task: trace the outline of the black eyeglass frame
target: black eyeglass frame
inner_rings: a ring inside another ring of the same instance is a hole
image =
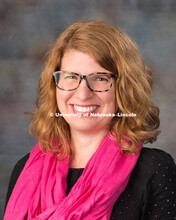
[[[87,79],[88,76],[96,74],[109,74],[111,78],[113,78],[117,79],[117,75],[113,73],[100,72],[92,73],[91,73],[87,75],[81,75],[77,73],[73,72],[69,72],[76,75],[79,77],[79,81],[77,87],[73,89],[64,89],[59,87],[56,82],[56,75],[59,74],[63,73],[67,73],[67,71],[54,71],[53,73],[53,77],[55,84],[57,87],[58,88],[61,90],[68,91],[72,91],[76,90],[79,86],[83,78],[84,80],[85,78],[87,86],[91,91],[98,92],[105,92],[109,91],[109,90],[112,86],[112,81],[109,88],[109,89],[101,91],[99,90],[93,90],[90,86]]]

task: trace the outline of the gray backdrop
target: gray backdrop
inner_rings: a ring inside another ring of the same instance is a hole
[[[44,55],[54,42],[58,36],[63,30],[74,22],[80,20],[101,19],[111,23],[119,27],[128,33],[138,44],[147,64],[153,69],[154,84],[153,99],[160,109],[161,127],[162,132],[159,136],[157,142],[152,145],[146,145],[155,148],[160,148],[170,153],[176,159],[175,144],[175,132],[176,128],[175,117],[176,97],[175,93],[176,89],[176,74],[175,76],[176,62],[175,58],[176,52],[176,0],[128,0],[124,1],[120,0],[78,0],[18,0],[0,0],[0,101],[1,99],[0,108],[0,138],[1,143],[0,148],[0,216],[2,219],[5,197],[11,172],[14,165],[20,158],[31,150],[37,141],[28,134],[28,127],[31,117],[24,114],[25,111],[32,111],[35,107],[35,102],[37,95],[37,86],[39,77],[44,64]]]

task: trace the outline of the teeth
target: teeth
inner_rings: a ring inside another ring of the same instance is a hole
[[[92,111],[98,107],[98,106],[82,107],[74,105],[74,107],[77,111],[82,112],[88,112]]]

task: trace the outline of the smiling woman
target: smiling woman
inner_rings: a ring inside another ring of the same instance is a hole
[[[141,58],[138,50],[135,44],[124,32],[117,28],[104,22],[95,21],[91,21],[86,23],[82,22],[75,23],[62,33],[48,57],[48,61],[40,79],[39,85],[38,110],[33,113],[35,117],[31,124],[31,128],[42,146],[53,151],[51,141],[59,137],[60,142],[65,148],[54,148],[55,151],[62,152],[65,157],[70,149],[68,142],[68,137],[70,137],[70,128],[63,118],[55,119],[51,120],[50,115],[51,112],[61,112],[57,105],[59,96],[56,101],[56,88],[52,77],[52,73],[58,71],[76,72],[81,75],[86,75],[98,72],[112,73],[116,76],[116,80],[110,79],[116,84],[111,87],[108,92],[94,92],[89,88],[85,87],[79,95],[84,96],[86,95],[91,96],[94,94],[96,98],[104,96],[108,98],[107,102],[110,102],[115,94],[115,106],[117,112],[126,114],[135,113],[138,117],[130,119],[126,117],[118,118],[114,118],[109,125],[109,130],[115,130],[115,138],[117,142],[121,142],[122,137],[130,141],[124,143],[122,147],[123,151],[132,154],[139,150],[139,144],[141,141],[146,143],[156,141],[156,136],[160,133],[157,129],[159,125],[158,108],[152,104],[150,96],[152,81],[151,72]],[[73,94],[67,92],[68,88],[66,87],[61,88],[62,84],[61,78],[57,83],[57,78],[62,76],[61,72],[59,75],[55,73],[56,78],[56,86],[63,90],[64,96]],[[89,85],[89,80],[83,80],[76,90],[80,90],[84,84]],[[107,96],[115,89],[110,101]],[[79,105],[84,103],[72,103]],[[90,100],[83,104],[87,105]],[[93,103],[95,106],[99,103]]]
[[[150,69],[144,63],[134,42],[121,30],[102,21],[77,22],[62,33],[49,55],[45,68],[40,78],[36,112],[31,113],[33,117],[30,127],[38,142],[31,152],[19,161],[13,171],[7,195],[7,205],[4,220],[19,219],[61,219],[65,220],[94,219],[146,219],[174,219],[176,215],[174,202],[176,198],[175,186],[176,182],[174,161],[171,156],[160,150],[144,148],[143,143],[155,141],[159,132],[159,109],[151,102],[151,94],[152,78]],[[112,114],[119,117],[105,117]],[[104,117],[91,117],[91,115],[104,116]],[[136,117],[124,117],[134,115]],[[54,117],[58,115],[64,117]]]
[[[77,72],[83,75],[93,73],[100,72],[104,72],[103,76],[104,78],[95,78],[100,79],[106,79],[106,81],[102,81],[98,80],[94,84],[89,79],[90,85],[92,88],[96,85],[99,87],[95,88],[97,90],[102,88],[102,91],[108,89],[107,92],[97,92],[91,91],[86,82],[86,81],[82,80],[76,90],[70,91],[65,91],[58,89],[56,91],[57,102],[58,108],[61,113],[93,113],[115,113],[117,110],[116,106],[115,93],[115,81],[111,79],[110,72],[102,67],[98,64],[96,62],[92,57],[86,54],[76,50],[70,49],[64,55],[61,64],[61,70],[69,70],[73,72]],[[82,118],[83,117],[73,120],[70,118],[64,118],[70,126],[71,133],[78,130],[81,134],[86,132],[86,136],[87,134],[96,132],[101,131],[105,134],[107,133],[107,128],[110,122],[111,118],[98,118],[92,119],[88,117]],[[90,78],[90,77],[96,77],[92,75],[86,75]],[[109,84],[108,88],[106,84]],[[83,119],[85,119],[82,123]]]

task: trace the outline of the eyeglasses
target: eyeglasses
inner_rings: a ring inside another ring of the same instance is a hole
[[[77,73],[66,71],[57,71],[52,73],[54,74],[53,75],[55,83],[58,88],[62,90],[71,91],[76,90],[83,79],[85,79],[88,87],[91,91],[98,92],[105,92],[109,90],[112,86],[113,80],[114,77],[116,80],[117,76],[113,73],[100,72],[92,73],[91,73],[87,75],[81,75]]]

